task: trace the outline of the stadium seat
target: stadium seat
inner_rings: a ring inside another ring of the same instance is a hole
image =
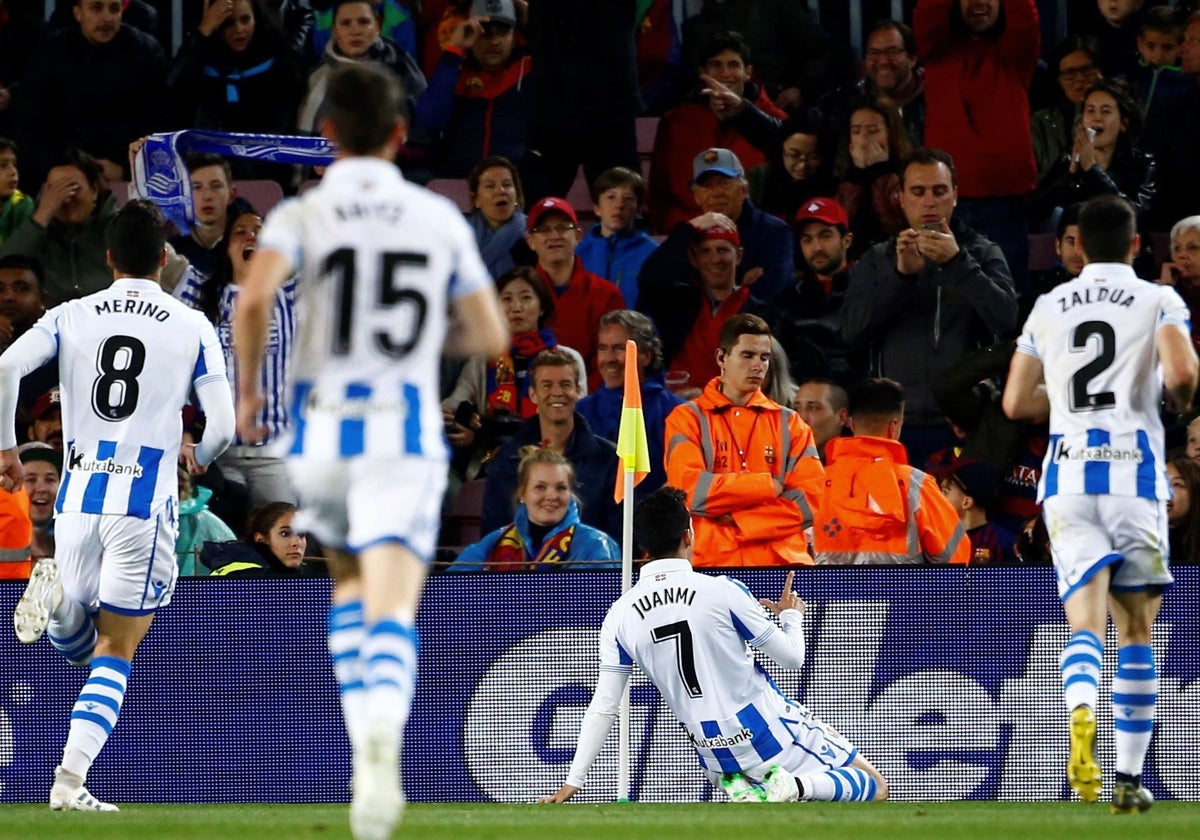
[[[242,198],[250,204],[256,212],[265,216],[271,209],[283,199],[284,195],[281,187],[277,182],[270,180],[236,180],[233,184],[237,191],[238,197]]]
[[[425,184],[427,188],[454,201],[464,213],[469,213],[471,209],[469,196],[470,190],[466,179],[434,179]]]
[[[651,117],[638,117],[635,124],[637,151],[642,158],[648,159],[652,153],[660,117],[649,116]]]
[[[581,167],[577,173],[574,181],[565,197],[567,201],[580,217],[594,220],[596,216],[588,182]]]
[[[452,537],[455,545],[466,547],[482,538],[482,514],[486,481],[481,478],[464,483],[453,503],[450,517],[451,533],[446,536]]]
[[[1054,268],[1059,260],[1055,247],[1056,240],[1054,234],[1030,234],[1029,239],[1029,258],[1028,269],[1032,271],[1042,271]]]

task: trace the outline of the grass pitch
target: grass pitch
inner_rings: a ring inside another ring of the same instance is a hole
[[[1132,838],[1183,840],[1200,837],[1200,802],[1161,802],[1145,814],[1112,816],[1106,803],[887,802],[874,804],[810,803],[771,805],[694,804],[520,805],[476,804],[410,804],[395,840],[434,838],[489,840],[661,840],[716,838],[770,840],[774,838],[828,838],[832,840],[1021,840],[1128,840]],[[124,805],[118,814],[53,813],[44,805],[0,805],[0,837],[38,840],[341,840],[349,837],[346,805]]]

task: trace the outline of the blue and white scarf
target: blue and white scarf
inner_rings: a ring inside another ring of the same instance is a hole
[[[133,167],[131,197],[148,199],[158,206],[165,216],[182,231],[191,231],[195,224],[190,178],[184,162],[185,155],[192,153],[213,153],[228,157],[246,158],[277,163],[325,166],[333,162],[336,155],[336,147],[323,137],[236,133],[198,129],[150,135],[136,156]]]

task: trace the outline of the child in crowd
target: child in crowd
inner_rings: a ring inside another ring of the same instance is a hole
[[[1172,132],[1172,121],[1179,106],[1175,102],[1196,85],[1191,78],[1179,71],[1178,64],[1183,42],[1182,18],[1176,9],[1163,6],[1156,6],[1146,11],[1140,25],[1136,43],[1139,60],[1127,73],[1127,79],[1135,91],[1137,103],[1146,117],[1138,148],[1156,155],[1162,152],[1162,145]]]
[[[988,521],[988,508],[997,496],[997,477],[994,470],[986,464],[968,460],[961,460],[946,472],[940,482],[942,492],[958,512],[963,526],[971,542],[971,565],[1012,564],[1018,562],[1015,552],[1016,536],[1003,527]]]
[[[1124,76],[1137,65],[1137,49],[1135,45],[1139,35],[1143,14],[1142,10],[1145,0],[1097,0],[1099,15],[1094,24],[1092,33],[1100,40],[1102,48],[1102,67],[1105,76]]]
[[[0,137],[0,244],[4,243],[14,230],[32,216],[35,206],[34,200],[21,192],[18,188],[17,147],[13,141]]]
[[[578,245],[576,251],[587,270],[616,284],[622,293],[628,308],[635,308],[638,294],[637,278],[643,262],[658,245],[647,233],[635,229],[635,220],[646,199],[646,184],[641,175],[625,167],[614,167],[602,173],[593,184],[591,192],[598,221]]]

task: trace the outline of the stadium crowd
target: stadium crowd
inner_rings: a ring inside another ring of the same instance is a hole
[[[1064,41],[1047,44],[1036,0],[919,0],[905,4],[907,19],[868,25],[861,62],[816,23],[798,0],[708,0],[602,3],[585,0],[199,0],[179,49],[169,56],[156,8],[143,0],[75,0],[44,22],[41,3],[0,0],[0,350],[31,328],[46,308],[110,285],[102,232],[127,194],[133,156],[146,134],[195,128],[274,135],[317,134],[330,70],[348,62],[378,62],[403,81],[410,116],[407,142],[396,161],[406,177],[460,200],[494,280],[513,336],[508,355],[443,364],[443,416],[453,459],[441,540],[455,569],[611,568],[621,527],[612,495],[627,339],[635,342],[653,464],[638,499],[667,482],[684,489],[696,524],[696,565],[1048,563],[1036,497],[1048,430],[1005,418],[999,399],[1016,338],[1037,297],[1082,272],[1077,220],[1081,204],[1098,195],[1121,195],[1134,206],[1143,240],[1139,276],[1175,287],[1191,307],[1200,302],[1200,3],[1071,2]],[[184,458],[180,472],[180,557],[186,574],[309,575],[315,547],[289,529],[296,496],[280,460],[238,439],[205,473]],[[320,170],[206,154],[187,157],[196,226],[176,234],[162,285],[216,325],[233,377],[232,312],[268,206],[253,206],[248,185],[275,182],[281,195],[304,189]],[[52,504],[65,453],[54,363],[23,380],[20,404],[26,489],[4,493],[0,577],[27,576],[30,558],[53,552]],[[1169,418],[1173,563],[1200,563],[1200,427],[1187,415]],[[262,420],[273,438],[286,432],[288,360],[295,332],[295,281],[281,288],[272,318]],[[187,439],[203,439],[204,416],[186,416]]]

